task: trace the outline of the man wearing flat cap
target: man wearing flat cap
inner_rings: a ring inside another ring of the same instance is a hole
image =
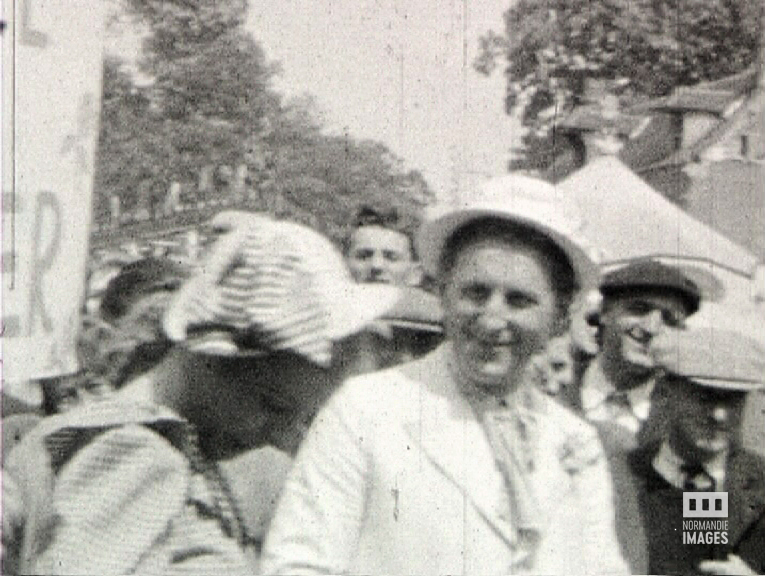
[[[720,330],[699,329],[669,332],[657,340],[654,354],[663,374],[657,383],[657,392],[664,398],[659,408],[665,414],[667,423],[660,436],[631,453],[627,458],[633,484],[621,486],[625,497],[631,489],[636,491],[639,517],[624,520],[632,527],[643,529],[635,539],[643,539],[648,561],[647,572],[654,574],[765,574],[765,459],[742,448],[740,441],[742,411],[748,393],[765,387],[765,350],[758,342],[742,334]],[[683,492],[728,492],[727,526],[724,537],[705,536],[702,543],[683,542]]]
[[[656,367],[651,351],[654,339],[667,330],[684,326],[686,318],[697,311],[700,305],[701,295],[697,286],[678,269],[652,260],[639,260],[604,275],[600,288],[603,298],[601,316],[601,350],[583,374],[579,402],[582,413],[589,421],[614,423],[624,432],[626,438],[635,438],[648,418],[655,381]]]
[[[591,426],[537,389],[529,373],[532,360],[553,336],[565,332],[569,307],[578,289],[593,285],[597,270],[579,233],[577,216],[554,186],[531,178],[512,175],[485,183],[463,206],[439,211],[420,230],[417,248],[427,272],[438,279],[447,341],[420,360],[347,381],[317,417],[298,454],[266,540],[262,568],[268,574],[511,574],[627,573],[616,539],[609,473],[597,434]]]

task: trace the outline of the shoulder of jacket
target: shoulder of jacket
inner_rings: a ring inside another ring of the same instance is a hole
[[[104,400],[80,407],[68,412],[44,418],[34,429],[27,434],[11,453],[13,458],[21,458],[37,451],[45,452],[52,470],[57,471],[79,451],[104,437],[129,449],[158,449],[177,445],[181,438],[180,428],[186,425],[177,415],[160,406],[133,405],[109,400]]]
[[[410,395],[420,381],[421,383],[426,376],[434,377],[433,371],[429,365],[433,363],[426,358],[414,360],[414,361],[373,372],[352,377],[345,381],[340,389],[340,393],[347,396],[356,398],[374,396],[377,401],[383,402],[387,399],[394,400],[399,397],[404,397]]]
[[[739,448],[730,455],[731,459],[729,465],[736,467],[740,470],[749,478],[749,482],[756,482],[760,484],[765,488],[765,457],[748,449]]]

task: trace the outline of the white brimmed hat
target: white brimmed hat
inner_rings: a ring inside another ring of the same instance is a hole
[[[449,239],[460,229],[473,221],[488,217],[524,225],[545,235],[567,255],[572,265],[580,289],[596,288],[598,281],[598,267],[594,260],[594,254],[583,234],[583,223],[576,205],[554,186],[542,180],[518,174],[511,174],[490,180],[481,186],[467,199],[455,207],[436,208],[422,227],[416,239],[417,250],[425,271],[434,276],[438,275],[443,251]]]
[[[213,228],[228,230],[216,243],[196,274],[183,285],[170,304],[164,319],[164,329],[169,338],[198,353],[226,356],[252,356],[283,350],[297,353],[320,365],[329,365],[333,342],[358,331],[393,306],[400,294],[394,286],[357,284],[351,278],[340,253],[327,238],[303,225],[256,215],[228,213],[213,222]]]

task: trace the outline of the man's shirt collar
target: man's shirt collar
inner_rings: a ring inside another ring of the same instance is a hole
[[[613,384],[604,373],[599,357],[593,361],[584,374],[581,393],[582,407],[586,417],[591,420],[599,421],[612,419],[608,404],[616,390]],[[650,402],[656,380],[652,379],[642,385],[627,391],[624,394],[629,405],[629,409],[637,424],[641,424],[647,420],[650,410]]]
[[[653,460],[652,464],[657,473],[669,483],[676,488],[683,489],[686,480],[685,474],[682,470],[685,461],[672,449],[667,441],[664,441]],[[710,461],[703,464],[703,469],[711,478],[715,482],[712,491],[721,490],[724,484],[725,478],[725,465],[727,458],[727,452],[723,452]]]

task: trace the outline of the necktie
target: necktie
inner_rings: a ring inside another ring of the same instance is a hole
[[[533,389],[527,388],[516,393],[516,397],[510,403],[505,399],[490,401],[473,394],[468,394],[467,398],[478,416],[485,431],[506,486],[511,521],[515,529],[519,548],[528,554],[528,560],[534,557],[540,540],[542,521],[542,511],[532,479],[537,442],[538,427],[536,402]]]
[[[616,391],[608,395],[606,399],[606,406],[610,420],[626,428],[633,434],[637,434],[640,428],[641,422],[634,413],[628,394],[624,391]]]
[[[683,487],[684,491],[705,491],[714,490],[715,484],[714,480],[700,463],[684,463],[680,468],[683,475]]]
[[[502,409],[498,411],[488,410],[483,413],[483,424],[496,458],[498,466],[505,480],[509,502],[510,516],[515,527],[519,548],[528,556],[527,561],[531,562],[536,553],[541,535],[541,508],[531,476],[534,466],[535,424],[531,415],[515,410]]]
[[[609,393],[606,399],[606,401],[610,406],[624,408],[629,408],[630,404],[627,392],[621,391],[614,391]]]

